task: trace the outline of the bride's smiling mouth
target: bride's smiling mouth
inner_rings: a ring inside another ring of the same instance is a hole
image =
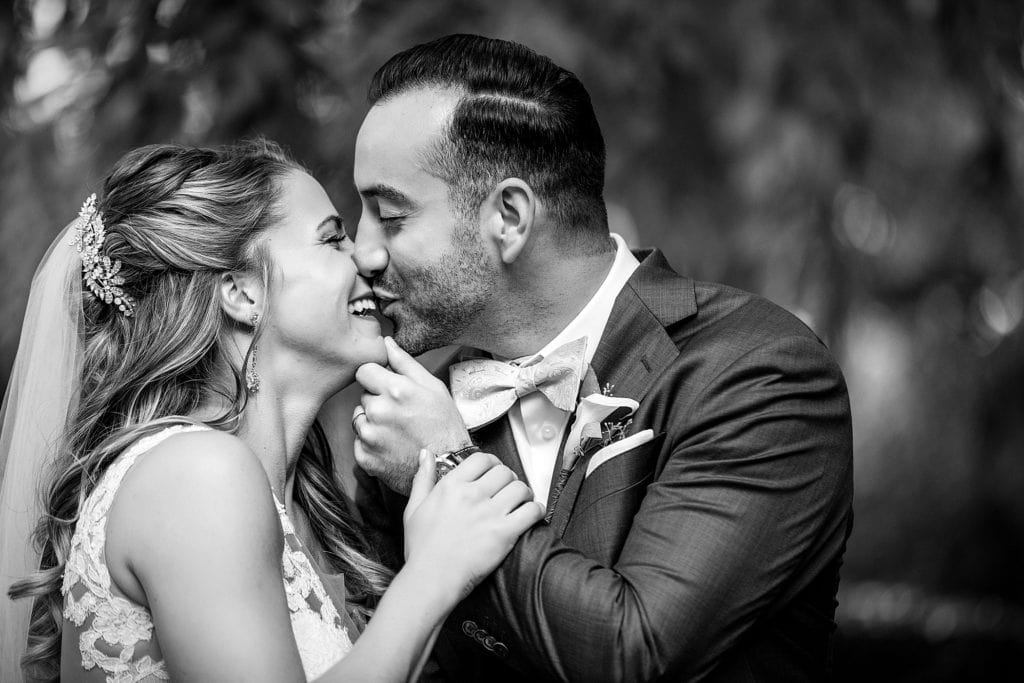
[[[375,319],[375,315],[378,311],[378,303],[376,298],[370,293],[365,293],[349,301],[347,309],[349,314],[358,317]]]

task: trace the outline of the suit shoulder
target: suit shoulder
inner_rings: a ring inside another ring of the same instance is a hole
[[[698,334],[728,338],[736,345],[749,349],[783,338],[792,337],[808,339],[824,346],[820,339],[808,325],[791,312],[764,297],[725,284],[695,281],[694,286],[697,304],[697,319],[694,328]]]

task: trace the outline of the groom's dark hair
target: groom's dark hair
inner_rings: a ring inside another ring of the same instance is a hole
[[[590,235],[608,236],[607,217],[603,199],[605,144],[588,93],[576,75],[518,43],[458,33],[419,45],[392,56],[375,74],[368,88],[371,105],[420,87],[455,88],[463,93],[448,130],[426,159],[428,170],[449,184],[453,201],[465,215],[474,215],[495,184],[510,176],[525,180],[544,203],[559,226],[562,242],[587,250],[608,250],[608,241],[588,239]]]

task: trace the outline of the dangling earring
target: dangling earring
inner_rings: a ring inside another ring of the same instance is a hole
[[[256,371],[257,349],[256,343],[253,343],[250,353],[245,375],[246,386],[250,393],[257,393],[260,387],[260,379]],[[259,320],[259,313],[253,313],[249,319],[250,324],[255,328]]]

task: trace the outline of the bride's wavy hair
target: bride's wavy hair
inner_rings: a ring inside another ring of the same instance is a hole
[[[59,673],[63,598],[61,592],[62,575],[81,507],[113,460],[132,443],[169,425],[192,421],[187,417],[216,394],[226,399],[227,410],[207,424],[232,433],[237,427],[248,397],[242,368],[232,366],[222,345],[233,320],[222,311],[218,291],[221,274],[230,271],[256,272],[269,285],[272,269],[260,236],[280,220],[281,179],[300,167],[274,143],[261,139],[217,149],[156,145],[133,150],[118,161],[106,179],[97,205],[107,232],[103,253],[122,262],[123,290],[137,302],[131,318],[83,289],[81,342],[83,352],[80,388],[55,456],[53,470],[43,495],[44,513],[33,534],[40,557],[39,570],[11,586],[10,597],[34,599],[23,668],[37,678],[56,678]],[[341,573],[358,616],[368,616],[391,574],[372,557],[345,503],[323,431],[315,424],[298,459],[294,495],[333,569]],[[258,326],[242,367],[248,362],[260,333]],[[232,369],[226,381],[224,367]]]

